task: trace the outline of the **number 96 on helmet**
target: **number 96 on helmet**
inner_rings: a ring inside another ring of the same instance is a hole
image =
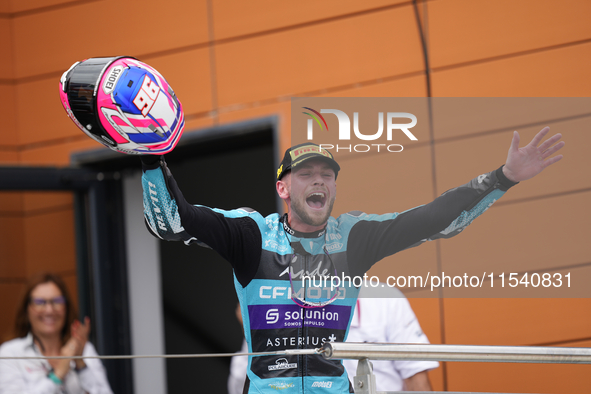
[[[89,59],[76,63],[61,76],[60,83],[60,95],[61,101],[69,117],[82,131],[95,140],[113,150],[129,154],[144,154],[161,155],[173,150],[181,137],[184,126],[184,116],[181,104],[171,87],[160,73],[150,66],[130,57],[104,57]]]

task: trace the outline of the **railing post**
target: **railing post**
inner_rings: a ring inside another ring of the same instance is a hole
[[[356,375],[354,378],[354,390],[356,394],[376,394],[376,379],[373,373],[373,366],[367,357],[359,360],[357,368]]]

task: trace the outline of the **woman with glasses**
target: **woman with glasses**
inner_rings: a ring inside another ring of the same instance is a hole
[[[15,324],[15,339],[6,342],[0,346],[0,357],[79,356],[97,356],[96,350],[88,340],[90,326],[89,317],[85,318],[83,324],[78,320],[63,280],[58,275],[44,273],[35,276],[29,280],[21,301],[18,306]],[[97,359],[0,359],[0,394],[23,393],[112,394],[102,363]]]

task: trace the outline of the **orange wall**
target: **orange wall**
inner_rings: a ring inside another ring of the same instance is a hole
[[[274,114],[279,114],[282,150],[290,144],[290,96],[389,97],[424,97],[427,93],[422,52],[411,1],[374,0],[278,1],[274,0],[146,1],[114,0],[7,0],[0,2],[0,118],[4,121],[0,134],[0,165],[68,165],[71,153],[100,147],[67,120],[57,95],[59,76],[74,62],[93,56],[131,55],[156,67],[168,80],[184,104],[188,131]],[[497,0],[434,0],[419,3],[429,45],[432,91],[434,97],[585,97],[591,94],[591,3],[587,0]],[[435,264],[438,253],[444,265],[473,252],[485,239],[495,239],[505,246],[492,251],[489,262],[507,258],[506,250],[511,250],[510,261],[541,260],[565,265],[590,263],[589,230],[591,187],[590,160],[585,148],[591,143],[589,119],[553,124],[567,142],[564,160],[539,178],[518,187],[503,199],[514,203],[494,207],[472,230],[455,239],[404,252],[397,259]],[[589,346],[591,341],[591,302],[587,299],[443,299],[416,299],[411,301],[432,343]],[[10,331],[16,296],[27,276],[40,268],[62,272],[75,291],[75,264],[72,198],[66,193],[2,193],[0,202],[0,336]],[[577,366],[449,363],[430,374],[436,389],[485,391],[522,391],[575,393],[591,391],[587,370]],[[447,135],[434,135],[432,156],[428,145],[415,149],[405,165],[431,181],[431,157],[435,157],[437,190],[430,183],[416,184],[400,173],[392,176],[406,186],[400,203],[410,207],[474,176],[475,169],[463,165],[473,160],[494,169],[501,159],[490,152],[507,152],[508,136],[467,134],[455,139]],[[388,275],[391,266],[384,262],[372,269],[380,275]],[[532,137],[535,129],[522,130],[522,142]],[[568,249],[551,248],[557,236]],[[514,221],[519,216],[537,218],[529,222]],[[491,147],[485,151],[476,151],[475,146]]]

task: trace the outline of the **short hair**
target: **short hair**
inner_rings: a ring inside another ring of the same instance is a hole
[[[25,337],[31,330],[31,326],[28,315],[28,306],[31,300],[31,292],[39,285],[47,283],[54,283],[60,290],[65,300],[65,306],[66,310],[64,326],[61,331],[61,339],[63,344],[68,341],[71,335],[71,325],[77,317],[77,313],[73,305],[65,284],[63,280],[59,275],[48,272],[42,272],[33,276],[28,280],[18,306],[15,322],[14,330],[14,334],[16,338]]]

